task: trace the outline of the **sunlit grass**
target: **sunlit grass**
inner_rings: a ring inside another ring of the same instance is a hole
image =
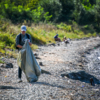
[[[90,30],[91,27],[86,25],[87,26],[81,27],[84,28],[84,31],[82,31],[80,26],[79,26],[75,23],[72,24],[74,25],[68,25],[64,23],[62,23],[55,25],[53,23],[43,24],[45,23],[40,23],[37,25],[33,24],[30,26],[29,27],[26,23],[27,30],[26,33],[29,33],[31,35],[33,43],[32,47],[31,45],[32,50],[36,49],[38,48],[37,44],[47,44],[51,42],[51,43],[55,43],[54,38],[54,37],[57,33],[61,39],[62,40],[65,35],[66,37],[71,39],[75,39],[79,38],[78,39],[86,37],[90,37],[94,36],[94,38],[97,34],[96,32],[92,33],[90,31],[87,35],[85,32],[85,30],[87,31],[86,29],[90,29],[88,31]],[[1,53],[5,53],[5,48],[6,49],[11,49],[15,50],[15,39],[18,34],[21,33],[21,28],[20,30],[21,24],[15,25],[11,24],[13,23],[5,22],[3,20],[2,24],[3,23],[0,28],[0,51]],[[16,52],[12,51],[7,51],[9,52],[6,52],[9,56],[12,56],[16,58],[17,55]]]

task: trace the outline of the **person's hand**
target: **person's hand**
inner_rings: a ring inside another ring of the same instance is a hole
[[[30,41],[29,43],[30,47],[32,44]]]
[[[27,39],[28,42],[31,47],[32,44],[32,42],[31,44],[30,39]]]
[[[28,42],[30,42],[30,39],[28,39]]]
[[[16,46],[21,49],[22,49],[23,46],[19,45]]]

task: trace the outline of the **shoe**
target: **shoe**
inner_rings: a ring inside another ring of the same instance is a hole
[[[18,83],[22,82],[21,78],[19,78],[18,81]]]

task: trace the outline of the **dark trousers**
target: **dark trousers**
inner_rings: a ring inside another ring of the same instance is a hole
[[[18,78],[21,78],[22,74],[22,70],[19,66],[18,68]]]

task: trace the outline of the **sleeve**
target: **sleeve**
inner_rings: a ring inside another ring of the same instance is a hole
[[[30,34],[29,37],[30,41],[32,44],[32,39]]]
[[[57,38],[57,36],[54,36],[54,38]]]
[[[16,38],[16,46],[20,44],[19,41],[19,35],[17,35]]]

